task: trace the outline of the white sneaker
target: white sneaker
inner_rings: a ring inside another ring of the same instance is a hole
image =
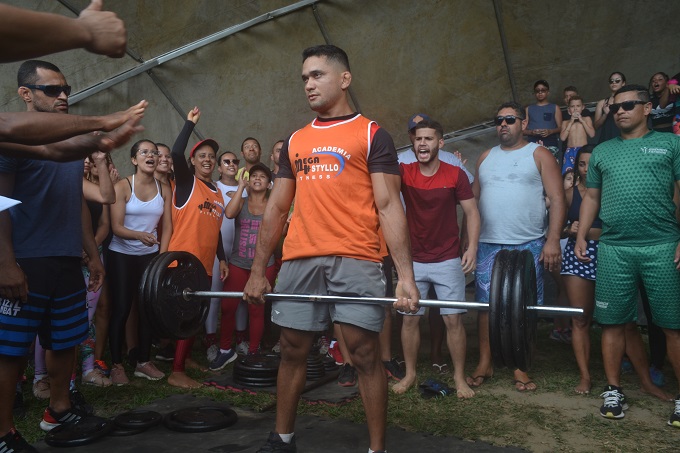
[[[281,349],[280,346],[280,341],[276,341],[278,342],[272,347],[272,352],[279,354]]]
[[[243,342],[237,344],[236,349],[237,354],[242,355],[247,355],[249,351],[249,342],[244,340]]]
[[[149,361],[144,364],[137,363],[134,373],[134,376],[154,381],[162,379],[165,375],[164,373],[157,369],[153,363]]]

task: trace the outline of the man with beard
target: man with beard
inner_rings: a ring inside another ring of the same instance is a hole
[[[564,192],[559,166],[549,150],[535,143],[528,143],[522,135],[528,124],[522,106],[514,102],[501,104],[494,120],[500,145],[483,152],[478,160],[473,190],[479,201],[481,227],[477,258],[476,285],[476,301],[488,302],[492,267],[496,254],[502,249],[529,250],[533,253],[537,274],[538,305],[543,304],[543,268],[549,271],[560,268],[561,259],[560,236],[566,213]],[[478,330],[480,357],[476,370],[467,380],[470,387],[477,387],[494,374],[489,339],[487,312],[478,312]],[[521,392],[536,390],[536,385],[525,372],[518,369],[514,371],[515,389]],[[549,202],[549,223],[546,230],[546,195]]]
[[[74,348],[87,337],[88,321],[86,303],[86,290],[81,271],[82,250],[89,256],[88,266],[90,273],[89,289],[95,291],[101,286],[104,273],[92,231],[90,217],[82,195],[83,160],[66,163],[0,157],[0,194],[18,199],[20,204],[0,213],[0,266],[3,270],[0,280],[0,297],[4,298],[0,312],[0,450],[21,451],[34,451],[15,429],[9,408],[13,406],[18,378],[23,369],[30,346],[37,334],[42,345],[47,351],[47,362],[51,385],[49,405],[39,426],[46,431],[67,422],[75,422],[86,416],[80,409],[71,406],[69,385],[75,357]],[[67,82],[58,68],[50,63],[31,59],[21,65],[18,74],[18,92],[30,111],[68,114]],[[136,129],[129,124],[107,136],[84,136],[71,139],[66,145],[95,152],[102,143],[110,148],[122,145]],[[44,87],[61,87],[57,93],[45,91]]]

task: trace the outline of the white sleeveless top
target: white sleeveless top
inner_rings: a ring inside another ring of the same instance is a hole
[[[504,151],[498,146],[491,149],[488,155],[480,165],[478,179],[481,188],[479,206],[481,222],[480,242],[499,244],[517,245],[544,237],[547,224],[547,213],[542,180],[534,159],[534,152],[539,145],[531,142],[522,148],[510,151]]]
[[[124,227],[130,230],[152,233],[157,237],[157,225],[164,211],[164,201],[161,194],[158,181],[156,179],[157,195],[152,199],[145,202],[138,199],[135,194],[134,189],[134,174],[131,183],[132,192],[130,198],[126,204],[125,210]],[[145,246],[140,240],[124,239],[119,237],[114,234],[109,246],[109,250],[129,255],[144,255],[157,252],[160,247],[156,244],[149,246]]]

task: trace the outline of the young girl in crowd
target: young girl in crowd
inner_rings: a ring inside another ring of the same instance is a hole
[[[250,271],[255,253],[256,240],[266,205],[269,185],[272,178],[270,169],[260,162],[250,168],[248,181],[241,177],[238,183],[238,188],[225,209],[225,216],[230,219],[235,217],[235,230],[233,246],[229,261],[229,275],[224,285],[224,291],[243,291],[250,275]],[[232,348],[232,337],[234,332],[236,311],[242,299],[224,298],[221,305],[222,309],[220,336],[220,355],[209,364],[212,371],[220,370],[236,358],[236,353]],[[249,330],[249,354],[258,352],[264,329],[264,305],[248,304]],[[268,261],[265,275],[273,288],[276,274],[273,254]],[[248,198],[242,197],[246,186],[248,187]]]
[[[594,221],[587,236],[588,242],[587,252],[592,261],[586,263],[579,261],[574,254],[575,239],[579,224],[579,213],[581,202],[586,192],[586,177],[590,158],[594,145],[586,145],[579,150],[575,160],[578,173],[577,183],[569,190],[565,189],[568,210],[567,217],[567,225],[562,233],[567,239],[567,243],[563,252],[563,259],[561,272],[564,285],[571,306],[584,309],[584,316],[572,317],[572,345],[580,374],[580,381],[575,389],[576,393],[583,394],[589,393],[591,388],[591,379],[589,371],[590,345],[590,328],[594,305],[595,283],[597,263],[597,246],[602,227],[602,223],[598,216]]]

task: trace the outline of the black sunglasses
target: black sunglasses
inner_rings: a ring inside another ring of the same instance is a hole
[[[619,110],[619,108],[623,108],[624,111],[630,111],[634,109],[636,105],[643,105],[648,103],[640,100],[634,100],[632,101],[626,101],[619,103],[613,103],[609,105],[610,111],[615,115]]]
[[[40,90],[44,92],[46,96],[53,97],[58,97],[63,91],[68,97],[71,92],[71,86],[67,85],[39,85],[27,84],[22,86],[32,89],[36,89]]]
[[[235,165],[239,165],[240,161],[239,159],[223,159],[222,162],[222,164],[226,165],[230,165],[232,163]]]
[[[508,125],[513,125],[518,120],[522,121],[525,118],[512,115],[509,115],[505,116],[497,116],[494,120],[494,124],[497,126],[501,126],[504,120]]]

